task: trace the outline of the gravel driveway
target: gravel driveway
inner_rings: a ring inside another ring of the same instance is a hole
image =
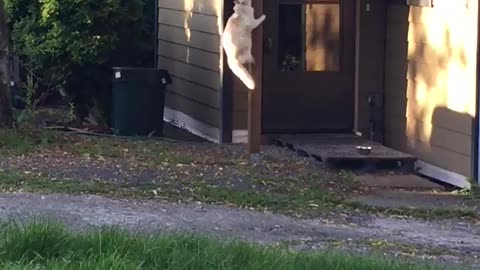
[[[480,226],[471,222],[450,220],[442,221],[428,221],[364,215],[352,216],[347,224],[344,218],[338,220],[326,219],[307,219],[299,220],[285,216],[218,206],[191,205],[127,200],[116,200],[95,196],[48,195],[24,193],[0,194],[0,217],[3,221],[14,220],[26,221],[32,218],[59,220],[75,229],[87,229],[100,226],[119,226],[127,230],[149,232],[170,231],[193,232],[206,235],[249,240],[264,244],[273,244],[280,243],[301,250],[332,248],[359,253],[379,252],[395,256],[402,256],[418,259],[432,260],[444,264],[467,263],[470,269],[480,269]]]

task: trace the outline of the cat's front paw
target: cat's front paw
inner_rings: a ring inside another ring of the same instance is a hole
[[[264,14],[262,14],[259,19],[262,21],[264,21],[266,19],[266,15]]]

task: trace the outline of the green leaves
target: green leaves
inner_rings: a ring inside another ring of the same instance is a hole
[[[37,1],[25,0],[7,0],[6,6],[11,34],[12,50],[21,57],[22,63],[37,76],[39,83],[39,91],[47,91],[47,87],[64,88],[70,101],[74,100],[78,106],[77,97],[85,97],[82,105],[90,103],[92,97],[98,98],[109,91],[110,70],[111,66],[151,66],[153,50],[153,7],[148,6],[154,1],[144,0],[41,0]]]
[[[41,18],[43,19],[40,21],[46,24],[53,16],[58,16],[59,10],[60,9],[59,4],[57,0],[41,0],[40,2],[42,6],[41,7]]]

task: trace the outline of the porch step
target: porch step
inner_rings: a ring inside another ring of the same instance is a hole
[[[307,135],[299,134],[297,135],[278,135],[272,136],[273,141],[278,145],[289,148],[295,151],[300,155],[313,158],[330,168],[356,170],[370,172],[380,170],[387,170],[405,173],[413,173],[415,169],[414,165],[417,159],[413,156],[395,150],[384,146],[379,143],[367,140],[353,134],[321,134]],[[356,146],[371,146],[372,150],[369,155],[365,155],[358,153]]]

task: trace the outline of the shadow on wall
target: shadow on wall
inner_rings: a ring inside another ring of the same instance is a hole
[[[440,167],[460,174],[471,178],[471,167],[472,163],[471,159],[472,153],[472,144],[470,132],[473,118],[470,114],[457,112],[445,107],[436,107],[432,117],[432,122],[435,128],[432,129],[430,141],[433,148],[439,148],[432,151],[437,159],[432,162],[438,163]],[[457,132],[449,131],[454,128]],[[448,126],[443,124],[447,122]]]
[[[471,136],[472,120],[475,110],[476,44],[476,6],[465,6],[460,3],[450,6],[437,6],[433,8],[409,7],[393,3],[388,7],[386,77],[385,83],[386,93],[385,97],[386,113],[386,143],[390,146],[415,155],[421,160],[466,176],[470,176]]]

